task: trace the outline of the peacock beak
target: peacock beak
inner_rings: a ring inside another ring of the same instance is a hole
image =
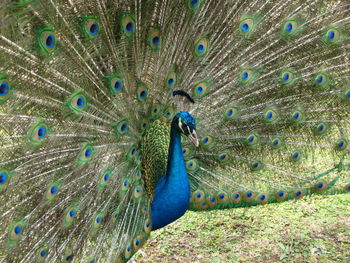
[[[197,147],[199,146],[199,139],[197,134],[195,130],[193,129],[192,133],[189,133],[188,137],[191,142]]]

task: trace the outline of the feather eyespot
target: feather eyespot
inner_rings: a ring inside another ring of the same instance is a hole
[[[162,108],[160,103],[154,103],[150,109],[150,113],[151,115],[156,116],[161,112],[161,108]]]
[[[113,86],[113,90],[118,91],[120,91],[122,86],[121,81],[122,80],[117,79],[114,84]]]
[[[47,53],[51,52],[55,50],[57,44],[56,41],[56,35],[54,31],[52,29],[48,28],[43,28],[45,29],[40,30],[38,39],[39,45],[41,51]]]
[[[0,175],[0,184],[5,184],[7,181],[7,174],[3,172],[1,172]]]
[[[279,149],[283,144],[282,140],[278,138],[274,138],[271,142],[272,147],[275,149]]]
[[[281,84],[286,86],[290,86],[294,84],[297,80],[296,75],[293,70],[286,70],[281,72],[279,77],[280,81]]]
[[[137,88],[136,91],[136,95],[138,100],[141,101],[145,101],[147,99],[148,93],[148,89],[146,85],[142,83],[140,83]]]
[[[200,141],[201,143],[201,145],[208,147],[214,144],[214,138],[210,135],[206,135],[202,137]]]
[[[263,115],[264,119],[267,123],[272,123],[272,124],[277,122],[279,117],[277,110],[273,109],[274,108],[270,108],[266,110]]]
[[[103,181],[106,182],[109,180],[109,173],[105,173],[103,176]]]
[[[122,76],[121,74],[115,74],[110,76],[104,77],[107,79],[107,83],[110,93],[114,95],[118,94],[123,91],[124,85],[123,81]]]
[[[239,73],[237,79],[238,77],[238,83],[241,85],[247,85],[251,84],[254,80],[256,80],[259,74],[258,70],[249,68],[243,68]]]
[[[322,192],[326,190],[328,185],[327,183],[323,182],[318,182],[318,183],[314,185],[314,190],[317,192]]]
[[[297,124],[298,124],[302,123],[305,119],[305,115],[303,111],[299,110],[294,110],[296,111],[292,112],[290,119],[291,119],[292,123]]]
[[[167,88],[171,89],[175,87],[177,82],[177,76],[176,72],[171,72],[171,74],[170,72],[165,80],[165,83],[164,83]]]
[[[332,46],[333,45],[337,45],[342,43],[346,38],[343,29],[340,28],[335,25],[332,25],[328,27],[322,37],[322,41],[324,44]]]
[[[78,158],[78,163],[80,164],[84,164],[88,163],[91,160],[94,153],[94,148],[89,144],[85,144],[82,149]]]
[[[227,202],[228,200],[228,195],[227,193],[222,191],[223,192],[219,192],[216,197],[217,203],[221,203],[222,204]]]
[[[22,238],[25,227],[25,223],[22,221],[20,221],[12,224],[9,229],[9,244],[11,248],[13,246]]]
[[[150,210],[148,206],[146,204],[144,207],[143,205],[142,212],[144,215],[149,215],[149,210]]]
[[[269,200],[269,196],[266,194],[261,194],[257,197],[257,201],[261,204],[266,204]]]
[[[343,96],[344,102],[349,103],[350,103],[350,90],[348,90],[344,92]],[[1,97],[0,99],[1,101]]]
[[[297,190],[293,192],[293,196],[297,199],[299,199],[303,197],[304,195],[304,191],[302,190]]]
[[[37,251],[36,256],[36,262],[45,262],[45,260],[48,254],[48,248],[49,247],[45,246],[41,248]]]
[[[294,27],[293,23],[289,22],[285,25],[285,29],[287,33],[291,33],[292,32]]]
[[[102,213],[97,213],[93,218],[92,231],[95,232],[99,229],[100,229],[104,216],[104,214]]]
[[[329,88],[332,84],[331,77],[330,78],[329,74],[321,72],[314,76],[313,80],[313,84],[316,88],[324,90],[325,89]]]
[[[232,105],[225,109],[224,114],[224,119],[227,120],[232,120],[236,119],[239,115],[239,111],[240,111],[239,107],[235,105]]]
[[[282,36],[287,37],[292,37],[298,34],[299,31],[300,33],[300,26],[301,22],[296,19],[291,19],[287,21],[286,21],[283,26],[281,32]]]
[[[121,21],[121,28],[123,35],[124,35],[129,38],[133,36],[135,32],[136,25],[135,22],[135,18],[133,15],[129,14],[126,14],[122,16]]]
[[[205,198],[205,194],[202,190],[199,190],[195,191],[192,195],[192,199],[193,201],[198,203],[203,201]]]
[[[89,29],[90,34],[94,36],[95,34],[96,36],[99,30],[99,27],[97,23],[95,22],[93,23],[92,23]]]
[[[124,257],[127,259],[129,259],[131,256],[133,251],[132,246],[132,244],[130,244],[126,246],[124,253]]]
[[[329,42],[335,43],[339,41],[340,39],[341,34],[340,34],[339,30],[335,29],[336,28],[332,28],[328,30],[325,37],[328,41]]]
[[[297,163],[301,161],[303,156],[301,152],[299,151],[294,151],[296,152],[292,152],[290,156],[291,161]]]
[[[55,44],[55,39],[53,35],[52,34],[48,34],[46,38],[45,43],[47,48],[53,48]]]
[[[244,201],[249,202],[253,200],[255,196],[255,193],[251,191],[248,191],[243,195]]]
[[[100,177],[98,185],[99,189],[102,189],[107,186],[111,177],[111,171],[107,169],[108,170],[104,170],[100,175]]]
[[[201,57],[207,54],[209,50],[210,44],[209,46],[209,41],[207,37],[201,37],[195,41],[194,47],[195,51],[194,49],[195,56],[200,57]]]
[[[206,199],[207,206],[211,208],[212,208],[213,206],[214,208],[217,203],[216,196],[214,195],[209,195]]]
[[[0,74],[0,104],[10,98],[11,92],[11,87],[10,83],[5,77]]]
[[[197,7],[199,3],[199,0],[189,0],[189,3],[192,8]]]
[[[114,129],[117,136],[121,136],[125,134],[128,130],[129,129],[128,125],[128,121],[126,119],[122,119],[124,120],[121,120],[114,125]]]
[[[66,227],[67,227],[73,224],[77,216],[78,211],[78,207],[76,206],[71,206],[66,209],[63,222],[63,226]]]
[[[162,40],[160,30],[157,28],[150,30],[148,37],[148,43],[152,50],[156,51],[157,50],[160,48]]]
[[[129,149],[127,154],[126,157],[127,160],[131,161],[135,160],[136,156],[137,158],[138,151],[136,147],[136,145],[132,145]]]
[[[146,119],[142,119],[140,125],[141,130],[146,130],[148,128],[149,124],[148,120]]]
[[[85,110],[87,106],[87,99],[83,92],[81,91],[77,91],[70,97],[66,103],[70,109],[74,112],[78,114]]]
[[[253,22],[252,20],[248,19],[244,20],[243,20],[240,25],[240,29],[243,33],[247,33],[251,31],[252,30]]]
[[[143,179],[142,178],[141,175],[141,171],[139,170],[137,170],[134,175],[136,181],[139,180]]]
[[[11,180],[12,175],[11,174],[9,171],[0,167],[0,195],[3,192],[5,192],[7,187]]]
[[[49,129],[47,125],[46,124],[42,122],[39,122],[33,126],[29,131],[28,135],[29,137],[29,141],[30,141],[32,145],[40,145],[44,142],[47,137]]]
[[[152,224],[151,219],[147,219],[144,224],[144,229],[145,233],[150,233],[150,232],[152,228]]]
[[[140,236],[139,236],[135,238],[133,242],[133,247],[136,252],[138,250],[142,247],[143,243],[143,238]]]
[[[193,91],[193,97],[200,98],[206,95],[208,92],[210,88],[209,82],[207,81],[201,81],[196,84],[195,85]]]
[[[99,25],[96,19],[97,18],[91,17],[87,17],[83,18],[83,28],[82,28],[84,33],[86,37],[90,39],[94,38],[98,35],[99,31]]]
[[[119,218],[120,216],[120,210],[119,209],[115,210],[112,214],[112,218],[115,223]]]
[[[350,192],[350,184],[349,184],[344,187],[345,190]]]
[[[2,80],[2,82],[0,84],[0,96],[4,97],[5,96],[8,94],[9,89],[9,85],[7,81]]]
[[[122,178],[121,182],[121,186],[120,190],[121,194],[125,194],[131,187],[130,178],[126,177],[124,178]]]
[[[246,17],[241,20],[239,24],[239,33],[245,37],[248,37],[252,35],[254,30],[256,27],[257,22],[256,18],[252,17]]]
[[[242,199],[242,194],[238,192],[234,193],[230,196],[232,197],[230,198],[233,203],[238,204]]]
[[[199,168],[199,166],[196,160],[192,159],[190,161],[189,159],[186,163],[186,167],[188,171],[193,172],[197,171]]]
[[[250,165],[250,169],[252,172],[256,172],[261,170],[263,167],[263,163],[260,161],[253,161]]]
[[[190,156],[192,152],[190,148],[188,147],[183,147],[183,153],[184,157],[186,157]]]
[[[143,189],[141,185],[136,185],[133,190],[133,195],[135,199],[136,199],[140,198],[143,194],[144,190],[143,192]]]
[[[348,145],[348,143],[345,139],[341,139],[337,141],[335,145],[335,148],[340,151],[342,151],[346,149],[347,149]]]
[[[66,256],[65,257],[65,262],[72,262],[74,258],[75,257],[71,254],[70,254]]]
[[[50,184],[47,189],[46,192],[45,197],[46,201],[50,202],[54,201],[58,193],[61,186],[58,182],[53,182],[55,183]]]
[[[23,230],[22,229],[22,225],[18,224],[13,228],[13,233],[15,236],[19,236],[22,232]]]
[[[229,153],[225,152],[221,153],[218,155],[218,158],[219,162],[224,163],[226,163],[230,161],[231,157]]]
[[[245,81],[249,80],[249,72],[245,71],[244,71],[241,76],[242,80]]]
[[[173,119],[173,118],[175,115],[175,108],[171,106],[169,106],[165,109],[164,114],[164,116],[168,121]]]
[[[278,201],[282,201],[286,199],[287,197],[287,193],[283,191],[280,191],[276,193],[275,196]]]
[[[328,131],[328,126],[324,123],[320,123],[316,125],[314,129],[314,133],[317,135],[325,135]]]
[[[255,146],[259,145],[260,141],[260,137],[256,134],[251,134],[246,137],[245,142],[248,147],[257,147]]]
[[[192,12],[195,12],[200,6],[202,4],[203,0],[187,0],[187,5],[188,9]]]

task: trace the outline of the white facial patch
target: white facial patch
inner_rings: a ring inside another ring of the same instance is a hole
[[[182,123],[181,118],[179,118],[178,125],[181,131],[184,133],[184,131],[182,127]]]
[[[189,126],[187,126],[188,133],[191,134],[191,132]]]

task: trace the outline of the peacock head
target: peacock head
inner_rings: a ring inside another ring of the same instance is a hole
[[[188,137],[191,142],[197,147],[199,146],[199,140],[196,131],[196,122],[195,120],[190,113],[186,112],[178,112],[173,119],[172,124],[172,126],[176,129],[181,133]]]

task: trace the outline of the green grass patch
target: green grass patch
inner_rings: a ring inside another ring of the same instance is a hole
[[[202,263],[237,262],[296,262],[300,263],[307,262],[321,263],[350,262],[350,195],[344,195],[307,197],[301,200],[254,207],[204,212],[187,212],[182,218],[170,225],[154,232],[148,242],[134,258],[134,262],[198,262]]]

